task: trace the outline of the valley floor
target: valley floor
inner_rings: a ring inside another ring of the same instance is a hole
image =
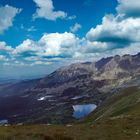
[[[63,125],[40,125],[20,126],[1,126],[0,129],[0,140],[139,140],[140,138],[140,116],[121,116],[119,117],[113,117],[104,121],[90,122],[85,123],[81,124]]]

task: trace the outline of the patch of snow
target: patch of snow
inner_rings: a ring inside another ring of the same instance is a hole
[[[50,95],[42,97],[41,97],[38,99],[36,100],[41,101],[48,99],[46,98],[51,98],[53,96],[48,96]]]
[[[40,99],[36,99],[39,101],[45,100],[47,98],[43,97],[38,98]]]

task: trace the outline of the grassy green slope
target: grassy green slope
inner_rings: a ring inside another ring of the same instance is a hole
[[[97,108],[97,110],[88,117],[87,117],[85,121],[91,121],[96,120],[94,121],[104,120],[110,118],[115,119],[115,118],[132,117],[139,117],[140,115],[140,91],[139,87],[130,87],[119,91],[114,95],[108,98],[101,106]]]

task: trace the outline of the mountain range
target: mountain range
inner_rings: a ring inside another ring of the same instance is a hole
[[[139,86],[140,80],[140,53],[136,55],[127,55],[121,56],[117,55],[113,57],[104,58],[96,62],[75,63],[65,67],[60,68],[52,73],[43,78],[31,80],[27,80],[16,82],[0,83],[0,120],[7,120],[11,124],[23,123],[27,124],[38,123],[49,123],[58,124],[74,122],[77,120],[73,116],[73,106],[75,105],[94,104],[98,107],[95,111],[99,109],[107,102],[110,97],[117,94],[121,90],[134,86]]]

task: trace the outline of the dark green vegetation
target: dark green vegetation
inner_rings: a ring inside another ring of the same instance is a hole
[[[16,126],[0,127],[0,140],[139,140],[140,138],[140,91],[139,87],[135,86],[119,90],[116,94],[111,96],[98,107],[96,111],[91,114],[90,116],[85,119],[71,125],[40,125]]]
[[[101,106],[99,106],[97,110],[86,119],[87,121],[92,120],[103,120],[109,118],[115,119],[116,118],[138,117],[140,116],[140,91],[139,87],[135,86],[134,87],[130,87],[123,89],[119,91],[114,95],[113,95],[106,100]]]

